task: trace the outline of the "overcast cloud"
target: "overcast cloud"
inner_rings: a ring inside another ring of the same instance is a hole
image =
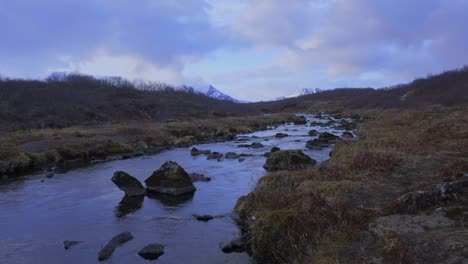
[[[43,77],[53,71],[78,71],[98,75],[121,75],[125,77],[157,80],[178,84],[212,84],[222,91],[239,98],[254,100],[268,99],[287,94],[304,87],[317,88],[385,86],[468,64],[468,21],[468,0],[294,0],[289,1],[277,0],[142,0],[138,1],[122,0],[18,0],[12,1],[0,0],[0,74],[17,77]]]

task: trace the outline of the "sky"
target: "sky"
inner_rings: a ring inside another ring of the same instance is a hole
[[[40,0],[0,0],[0,76],[25,78],[43,78],[54,72],[78,72],[100,76],[122,76],[127,78],[158,81],[176,85],[184,84],[199,87],[211,84],[220,90],[236,98],[250,101],[267,100],[286,95],[302,88],[386,87],[447,70],[468,65],[468,0]]]

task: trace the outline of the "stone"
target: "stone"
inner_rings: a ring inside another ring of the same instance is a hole
[[[155,260],[159,258],[160,256],[164,254],[164,246],[160,244],[156,243],[153,243],[146,246],[137,253],[143,258],[149,260]]]
[[[204,155],[208,155],[212,152],[209,150],[200,150],[194,147],[194,148],[191,149],[191,154],[192,156],[196,156],[204,154]]]
[[[209,154],[207,158],[207,160],[215,159],[218,160],[223,158],[223,154],[218,152],[214,152],[210,154]]]
[[[195,214],[193,215],[198,221],[202,221],[206,222],[211,220],[215,218],[214,217],[210,215],[201,215]]]
[[[289,170],[299,170],[309,168],[315,166],[317,162],[306,155],[300,150],[282,150],[271,153],[263,167],[268,171]]]
[[[282,133],[278,133],[274,136],[277,138],[283,138],[288,136],[288,134]]]
[[[411,212],[415,212],[438,206],[445,205],[443,204],[458,202],[463,203],[467,202],[468,186],[468,178],[440,184],[431,190],[409,192],[403,195],[396,200],[393,206],[398,211]]]
[[[294,122],[293,120],[294,125],[303,125],[307,124],[307,119],[303,116],[297,116],[294,120]]]
[[[343,138],[353,138],[354,136],[351,132],[345,131],[347,132],[343,132],[342,135]]]
[[[82,241],[81,241],[65,240],[63,243],[65,251],[66,250],[67,250],[76,245],[80,243],[82,243]]]
[[[204,176],[206,175],[196,173],[193,173],[189,174],[189,175],[192,180],[192,182],[201,181],[206,182],[211,181],[211,178],[209,177]]]
[[[196,191],[196,189],[192,182],[192,180],[186,171],[179,165],[175,162],[171,161],[167,161],[157,170],[149,177],[145,181],[148,190],[152,192],[169,194],[174,195],[179,195]]]
[[[317,136],[318,134],[317,130],[313,129],[314,130],[310,130],[308,133],[309,136]]]
[[[251,148],[260,148],[264,147],[264,145],[258,142],[255,142],[251,144]]]
[[[228,152],[225,154],[225,158],[228,159],[238,159],[240,156],[237,154],[233,152]]]
[[[279,147],[274,147],[269,151],[273,153],[274,152],[281,150]]]
[[[117,247],[127,242],[133,238],[132,234],[129,232],[123,232],[115,236],[108,242],[106,246],[101,249],[98,254],[98,259],[99,261],[103,261],[109,259]]]
[[[124,191],[127,196],[141,196],[145,195],[146,191],[142,184],[141,184],[139,180],[123,171],[116,171],[113,176],[111,180],[120,190]]]
[[[335,143],[333,142],[337,142],[335,141],[339,139],[339,137],[331,133],[326,132],[319,134],[319,139],[322,140],[330,142],[328,143]]]
[[[329,145],[328,141],[323,140],[319,139],[314,139],[306,142],[306,148],[313,150],[320,150],[329,146]]]
[[[238,252],[236,253],[244,252],[245,250],[245,246],[241,238],[237,238],[230,241],[224,242],[220,244],[220,246],[221,250],[225,253],[229,253]]]

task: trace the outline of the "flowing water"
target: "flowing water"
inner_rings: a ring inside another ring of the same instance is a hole
[[[156,263],[249,263],[251,258],[245,253],[224,254],[219,247],[219,243],[233,239],[240,233],[230,216],[237,199],[251,191],[260,177],[266,173],[262,167],[266,159],[263,154],[275,146],[285,149],[303,149],[306,154],[320,162],[328,159],[331,147],[321,150],[305,150],[306,141],[315,138],[307,135],[309,130],[314,129],[320,132],[343,132],[327,127],[312,127],[308,125],[298,125],[286,124],[267,130],[238,136],[235,141],[209,144],[196,145],[197,149],[217,151],[222,153],[231,152],[250,154],[243,162],[225,159],[221,161],[209,160],[203,155],[192,157],[189,148],[180,148],[166,151],[156,155],[99,164],[58,174],[49,179],[41,175],[35,175],[0,186],[0,263],[97,263],[97,252],[115,235],[126,230],[133,234],[134,239],[117,248],[107,263],[139,263],[146,262],[136,253],[148,243],[160,243],[165,245],[165,254],[158,259]],[[110,180],[115,171],[123,170],[143,181],[168,160],[177,161],[188,173],[197,172],[212,178],[211,182],[194,182],[197,190],[194,194],[175,198],[167,196],[145,197],[141,199],[123,199],[124,194]],[[214,214],[216,218],[208,222],[197,221],[191,214]],[[63,250],[63,240],[78,240],[83,242],[67,250]],[[253,142],[260,142],[266,146],[258,149],[237,147],[241,144],[249,144]],[[288,133],[288,137],[278,139],[273,136],[279,132]],[[309,121],[328,121],[307,116]]]

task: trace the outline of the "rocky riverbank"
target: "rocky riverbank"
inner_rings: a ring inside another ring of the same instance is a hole
[[[329,161],[314,167],[290,170],[287,166],[281,166],[282,170],[271,172],[260,180],[253,192],[240,198],[234,210],[234,215],[244,232],[244,239],[253,257],[260,263],[464,263],[468,256],[468,233],[465,228],[468,223],[468,157],[466,151],[468,147],[468,110],[463,108],[443,108],[437,107],[417,110],[388,110],[381,113],[373,112],[374,119],[368,120],[358,131],[358,139],[354,141],[338,141]],[[307,143],[312,148],[320,147],[329,141],[323,136],[316,141]],[[345,129],[355,126],[344,122],[340,126]]]
[[[41,170],[53,175],[55,170],[62,170],[92,163],[99,163],[119,159],[126,159],[138,156],[155,154],[170,148],[188,146],[195,144],[232,140],[237,134],[248,133],[293,120],[294,116],[286,114],[264,116],[234,117],[188,121],[172,121],[160,124],[154,123],[136,123],[109,125],[105,125],[97,127],[74,127],[62,129],[51,129],[20,131],[0,134],[0,141],[2,148],[0,152],[0,181],[15,178],[19,176]]]

